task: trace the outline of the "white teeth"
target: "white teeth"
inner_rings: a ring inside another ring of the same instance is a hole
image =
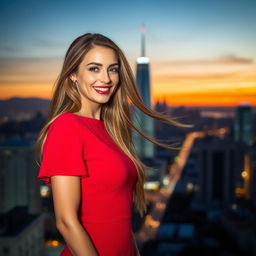
[[[95,89],[102,91],[108,91],[110,89],[108,88],[99,88],[95,87]]]

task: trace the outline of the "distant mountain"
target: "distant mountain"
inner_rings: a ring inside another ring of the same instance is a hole
[[[15,98],[11,98],[4,100],[0,100],[0,117],[6,116],[7,117],[11,117],[15,115],[28,115],[33,116],[36,112],[40,111],[43,115],[47,115],[50,104],[50,100],[39,98],[25,98],[13,97]]]

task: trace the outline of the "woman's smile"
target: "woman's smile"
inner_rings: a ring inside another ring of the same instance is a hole
[[[111,86],[93,86],[94,89],[97,93],[102,94],[109,94],[110,92],[110,90]]]

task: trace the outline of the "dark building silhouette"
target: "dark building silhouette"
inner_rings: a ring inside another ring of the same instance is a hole
[[[246,197],[250,202],[254,209],[255,211],[256,209],[256,144],[248,149],[246,156],[246,165],[244,171],[245,187],[244,185]]]
[[[207,138],[200,142],[197,146],[198,154],[198,163],[199,185],[198,198],[202,203],[209,204],[213,205],[214,204],[221,207],[230,207],[235,201],[235,191],[236,181],[239,180],[243,166],[244,153],[240,143],[236,143],[231,141],[227,139]]]
[[[234,135],[235,141],[238,141],[243,142],[248,145],[251,146],[253,143],[253,115],[251,106],[247,104],[242,104],[237,108],[236,112],[234,130]]]
[[[36,177],[38,169],[35,159],[35,155],[33,147],[33,141],[25,140],[17,136],[18,137],[13,137],[5,141],[0,144],[0,155],[1,159],[0,172],[0,213],[6,212],[17,206],[28,206],[28,212],[33,214],[35,213],[39,213],[41,209],[41,204],[39,188],[39,182]]]
[[[11,210],[4,213],[0,214],[0,256],[25,256],[29,255],[38,256],[44,256],[44,250],[45,252],[44,243],[44,216],[41,214],[29,214],[27,206],[16,206]]]
[[[146,28],[142,27],[141,42],[141,56],[137,58],[136,84],[137,84],[140,94],[145,104],[151,109],[151,103],[150,80],[150,75],[149,58],[145,56],[145,29]],[[151,137],[155,136],[154,135],[154,123],[151,117],[148,116],[136,108],[133,108],[133,120],[134,124],[144,131],[145,134]],[[141,158],[154,158],[154,145],[150,142],[146,140],[141,136],[134,132],[134,141],[136,150],[138,154]]]

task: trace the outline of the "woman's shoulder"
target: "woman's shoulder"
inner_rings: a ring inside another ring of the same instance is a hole
[[[76,114],[68,112],[64,112],[64,113],[59,114],[52,122],[49,127],[49,132],[65,134],[75,133],[77,133],[71,136],[76,136],[80,135],[84,136],[88,136],[93,134],[97,136],[105,132],[104,122],[105,121],[87,117],[79,116]]]
[[[63,121],[71,121],[75,120],[75,119],[72,113],[68,112],[64,112],[60,114],[55,117],[54,121],[60,122]]]
[[[71,129],[78,128],[80,127],[78,120],[71,114],[73,113],[65,112],[64,112],[55,117],[51,124],[50,125],[49,129],[54,129],[52,128],[58,129],[58,128],[62,130],[68,129],[73,128]]]

